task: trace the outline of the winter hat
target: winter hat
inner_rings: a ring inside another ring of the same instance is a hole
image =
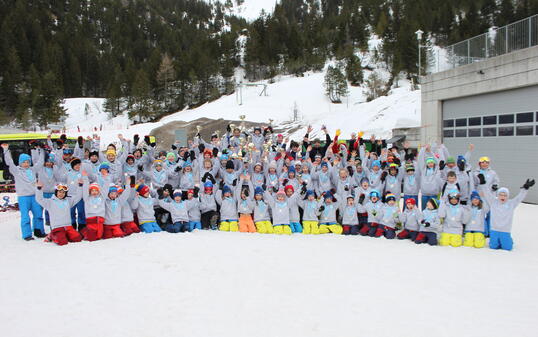
[[[481,200],[481,198],[478,192],[479,191],[473,190],[470,196],[470,198],[471,200],[476,199]]]
[[[274,160],[270,162],[268,166],[268,169],[271,169],[272,168],[276,170],[277,169],[277,165],[276,160],[275,162]]]
[[[114,155],[114,156],[116,155],[116,151],[113,149],[108,149],[106,152],[107,157],[109,155]]]
[[[396,201],[396,196],[392,193],[387,193],[385,196],[385,201],[387,202],[391,200]]]
[[[409,204],[416,205],[416,200],[412,198],[408,198],[406,201],[406,204]]]
[[[326,162],[322,162],[321,165],[321,167],[328,167],[328,163]]]
[[[362,183],[367,182],[369,185],[369,179],[367,177],[363,177],[362,179],[361,177],[360,183],[362,186]]]
[[[28,154],[24,153],[21,153],[19,156],[19,166],[22,162],[27,161],[31,163],[31,158]]]
[[[116,192],[116,193],[118,192],[118,188],[115,184],[111,183],[109,187],[108,193]]]
[[[100,185],[96,183],[93,183],[89,185],[89,191],[96,190],[99,192],[100,190]]]
[[[158,159],[155,159],[153,163],[155,167],[156,166],[162,166],[163,162],[162,164],[162,160]]]
[[[369,195],[370,198],[375,197],[379,198],[378,199],[380,198],[380,194],[379,191],[375,190],[372,190]]]
[[[296,173],[296,170],[294,166],[293,165],[288,168],[288,173]]]
[[[229,160],[226,163],[226,164],[225,168],[228,169],[232,169],[232,170],[234,169],[234,165],[233,161]]]
[[[128,160],[130,159],[134,161],[135,161],[135,157],[131,154],[129,154],[126,158],[126,162],[130,161]]]
[[[55,161],[55,154],[51,152],[52,153],[48,153],[47,156],[46,162],[50,162],[54,163]]]
[[[140,184],[140,185],[136,187],[136,191],[141,195],[144,195],[150,191],[150,189],[147,185],[143,184]]]
[[[449,191],[447,196],[448,196],[449,199],[455,198],[459,199],[460,197],[459,191],[457,189],[453,189]]]
[[[176,156],[174,152],[168,152],[166,155],[167,159],[173,158],[171,159],[175,160],[176,158]]]
[[[276,192],[277,197],[279,195],[287,196],[286,195],[283,189],[279,189],[277,193]]]
[[[227,154],[223,154],[220,156],[220,160],[228,160],[229,158]]]
[[[264,192],[262,187],[258,186],[255,189],[255,193],[253,194],[258,195],[263,195]]]
[[[101,169],[106,169],[108,171],[110,170],[110,166],[108,162],[103,162],[99,167],[99,171],[103,170]]]
[[[90,151],[89,153],[89,157],[96,156],[98,157],[99,156],[99,152],[94,150],[95,151]]]
[[[447,158],[446,163],[449,164],[455,164],[456,162],[455,158],[451,156]]]
[[[438,209],[439,206],[437,200],[433,198],[432,198],[428,200],[428,204],[429,203],[435,208],[433,209]]]
[[[510,196],[510,192],[509,191],[506,187],[501,187],[503,188],[499,188],[497,192],[497,196],[498,195],[502,193],[506,194],[508,198]]]
[[[118,190],[118,194],[120,194],[124,192],[124,189],[122,185],[117,185]]]
[[[394,163],[392,163],[389,165],[389,169],[395,168],[394,169],[398,170],[398,165]]]
[[[433,157],[430,157],[426,158],[426,164],[432,163],[435,164],[436,162],[434,158]]]
[[[183,196],[182,195],[182,191],[180,189],[176,189],[175,191],[174,189],[172,196],[174,198]]]
[[[230,187],[226,185],[223,187],[223,194],[230,193],[232,192]]]
[[[171,184],[165,184],[163,187],[163,191],[167,191],[169,195],[172,195],[174,190]]]
[[[73,158],[70,162],[71,169],[72,167],[74,170],[74,168],[77,164],[81,164],[81,160],[80,159],[75,157],[76,158]]]
[[[325,201],[327,199],[331,199],[331,200],[333,199],[333,195],[332,195],[331,191],[326,191],[324,197]]]
[[[67,148],[65,149],[63,149],[63,153],[64,155],[68,155],[73,154],[73,149]]]
[[[415,168],[413,164],[409,164],[407,165],[406,166],[406,172],[413,171],[415,171]]]
[[[464,156],[460,155],[458,155],[457,160],[457,162],[458,164],[463,163],[465,164],[466,162],[466,160]]]
[[[286,187],[285,185],[284,191],[287,192],[288,190],[292,190],[290,191],[294,192],[294,187],[291,185],[287,185]]]
[[[307,190],[306,195],[306,197],[310,197],[308,196],[313,195],[315,196],[315,192],[312,190]]]
[[[192,169],[192,161],[191,163],[190,159],[189,159],[183,163],[183,168],[191,167]]]
[[[263,168],[263,165],[259,162],[258,162],[254,165],[254,169],[256,166],[261,166],[259,167]]]
[[[302,166],[302,165],[301,161],[297,160],[295,161],[294,161],[293,165],[296,166]]]
[[[372,167],[375,167],[376,166],[380,168],[381,166],[381,164],[379,160],[374,160],[372,164]]]
[[[214,185],[213,184],[210,180],[207,180],[204,184],[204,188],[210,188],[212,189]]]

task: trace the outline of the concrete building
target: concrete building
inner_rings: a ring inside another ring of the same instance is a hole
[[[501,179],[501,185],[509,187],[513,194],[517,193],[526,178],[531,177],[538,181],[538,46],[534,46],[445,71],[421,77],[422,89],[422,118],[421,143],[443,142],[447,147],[452,155],[464,154],[469,143],[476,144],[471,164],[476,167],[479,156],[486,155],[490,157],[492,168],[497,171]],[[531,190],[525,201],[538,204],[538,187]]]

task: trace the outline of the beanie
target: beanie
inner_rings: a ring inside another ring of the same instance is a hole
[[[24,153],[21,153],[19,156],[19,166],[22,162],[27,161],[31,163],[31,158],[28,154]]]
[[[234,165],[233,161],[229,160],[226,163],[226,164],[225,168],[228,169],[234,169]]]
[[[70,162],[71,169],[72,167],[74,170],[74,168],[77,164],[81,164],[81,160],[80,159],[75,157],[76,158],[73,158]]]

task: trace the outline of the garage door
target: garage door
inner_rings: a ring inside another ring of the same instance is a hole
[[[532,86],[513,90],[447,100],[443,102],[443,140],[452,155],[464,154],[469,143],[475,144],[475,150],[471,161],[473,168],[477,166],[479,157],[485,155],[490,156],[492,168],[498,173],[501,180],[501,185],[509,188],[512,194],[517,193],[527,177],[532,177],[538,181],[538,86]],[[526,202],[538,203],[538,185],[529,191]]]

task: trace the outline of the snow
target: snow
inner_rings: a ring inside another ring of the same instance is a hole
[[[0,299],[0,320],[3,336],[83,337],[104,336],[360,336],[535,336],[538,290],[538,246],[536,240],[538,229],[534,220],[538,206],[521,205],[516,212],[514,229],[515,249],[511,252],[485,249],[419,246],[407,241],[329,235],[317,236],[296,235],[284,236],[203,231],[183,234],[140,234],[125,238],[94,242],[82,242],[60,247],[41,241],[26,242],[20,239],[18,216],[13,213],[0,213]]]
[[[237,5],[237,0],[232,0],[233,7],[228,10],[227,14],[242,17],[248,21],[253,21],[259,18],[261,11],[264,10],[266,14],[271,14],[279,0],[245,0],[241,5]],[[204,0],[210,3],[220,2],[225,5],[226,0]]]

